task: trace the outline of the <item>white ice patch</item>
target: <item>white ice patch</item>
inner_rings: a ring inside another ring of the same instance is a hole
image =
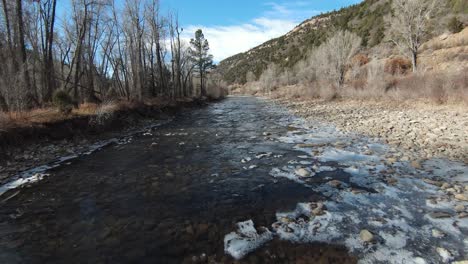
[[[41,180],[45,177],[49,175],[47,174],[37,173],[33,175],[25,178],[20,178],[16,180],[10,182],[1,186],[0,187],[0,196],[6,192],[10,190],[15,189],[21,186],[37,182]]]
[[[315,172],[319,173],[322,172],[329,172],[336,171],[336,168],[329,166],[319,166],[321,167],[314,168]]]
[[[343,150],[335,149],[328,149],[321,154],[318,158],[321,162],[328,162],[333,161],[345,164],[353,164],[359,162],[368,162],[370,161],[377,162],[381,160],[379,158],[375,156],[365,155],[353,152]]]
[[[252,219],[247,221],[238,223],[237,226],[238,230],[236,232],[232,232],[225,236],[224,241],[224,246],[225,252],[231,255],[234,259],[240,260],[248,254],[261,246],[265,243],[273,239],[273,235],[267,228],[263,228],[262,233],[259,234],[255,228]]]
[[[286,178],[311,188],[328,199],[323,214],[315,216],[307,206],[309,203],[299,203],[295,211],[277,214],[277,221],[272,226],[279,238],[298,243],[319,242],[340,244],[345,246],[361,259],[359,263],[413,263],[418,264],[439,263],[448,257],[438,248],[446,248],[453,259],[465,259],[468,255],[468,218],[458,218],[454,211],[455,206],[461,203],[436,186],[425,183],[423,179],[442,179],[450,184],[468,182],[468,168],[466,164],[439,159],[434,159],[422,162],[423,170],[417,170],[410,164],[411,160],[399,161],[405,154],[375,140],[353,134],[345,134],[331,126],[316,122],[308,123],[303,119],[290,116],[283,121],[295,129],[277,140],[291,144],[291,148],[307,154],[298,158],[305,160],[310,158],[316,164],[310,168],[315,172],[342,170],[349,175],[350,185],[344,184],[338,189],[326,184],[314,185],[299,177],[294,172],[295,166],[301,161],[294,161],[271,170],[271,176]],[[366,243],[361,240],[360,233],[364,229],[370,231],[374,236],[373,243]],[[437,211],[450,212],[453,217],[435,219],[427,215]],[[433,237],[432,229],[440,230],[447,235],[442,239]],[[426,202],[435,199],[437,204]]]
[[[384,232],[380,231],[379,234],[384,240],[387,247],[394,249],[400,249],[404,248],[407,244],[407,240],[408,238],[406,234],[400,231],[398,231],[393,235],[389,233]]]
[[[270,171],[270,175],[275,178],[284,178],[300,183],[304,183],[297,174],[292,171],[291,172],[282,170],[278,168],[274,168]]]

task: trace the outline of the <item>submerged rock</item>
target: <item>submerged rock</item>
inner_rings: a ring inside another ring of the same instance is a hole
[[[428,215],[432,218],[439,219],[444,218],[448,218],[452,217],[452,215],[446,212],[433,212]]]
[[[465,206],[462,204],[458,204],[460,205],[455,206],[455,208],[454,208],[457,213],[460,213],[465,211]]]
[[[324,210],[325,208],[324,204],[320,202],[315,204],[315,208],[313,209],[312,210],[312,214],[316,216],[320,216],[325,214]],[[310,206],[313,207],[313,205]]]
[[[419,170],[422,169],[422,166],[420,161],[414,160],[416,161],[412,161],[411,164],[412,167]]]
[[[333,181],[329,181],[327,184],[335,188],[340,188],[342,186],[342,182],[337,180],[331,180]]]

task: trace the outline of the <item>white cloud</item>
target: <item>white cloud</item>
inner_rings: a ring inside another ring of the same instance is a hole
[[[271,39],[285,34],[291,30],[299,23],[303,20],[319,13],[320,11],[304,9],[304,2],[298,2],[286,4],[267,3],[268,10],[258,17],[246,23],[236,25],[218,26],[191,25],[185,28],[183,37],[188,41],[192,37],[197,29],[202,29],[206,39],[208,39],[212,53],[216,62],[218,62],[230,56],[246,51]]]

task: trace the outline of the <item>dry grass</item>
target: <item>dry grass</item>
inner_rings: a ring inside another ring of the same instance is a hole
[[[375,75],[370,73],[367,79],[356,79],[349,82],[346,86],[339,90],[337,90],[325,83],[314,83],[307,85],[297,85],[281,87],[272,93],[271,97],[275,99],[283,99],[287,98],[292,99],[321,99],[328,101],[340,98],[348,100],[360,100],[391,101],[399,103],[422,101],[434,105],[457,105],[468,106],[468,71],[455,72],[457,73],[434,72],[394,76],[389,74],[385,74]]]
[[[14,127],[24,127],[31,126],[35,124],[44,123],[58,122],[67,119],[68,117],[60,113],[57,109],[53,108],[44,108],[40,109],[37,109],[26,112],[10,112],[6,113],[4,112],[0,112],[0,129],[6,129]]]
[[[118,111],[122,111],[135,109],[141,106],[143,104],[163,107],[175,102],[168,98],[155,98],[157,99],[146,100],[145,102],[141,102],[122,100],[108,101],[101,104],[83,103],[77,109],[73,109],[72,113],[68,115],[63,114],[56,108],[51,108],[53,107],[36,109],[30,111],[18,112],[0,112],[0,130],[4,130],[19,127],[28,127],[42,124],[58,122],[82,116],[93,116],[108,115]],[[187,101],[192,99],[181,99],[177,101]]]
[[[462,71],[457,73],[439,73],[435,72],[427,73],[413,74],[396,79],[391,90],[387,91],[386,96],[394,100],[401,101],[419,99],[424,99],[437,104],[463,104],[468,105],[468,75],[466,71]]]
[[[458,33],[452,34],[444,34],[429,41],[423,44],[421,48],[421,51],[435,50],[452,48],[456,47],[467,46],[468,44],[468,27],[465,27],[465,29]]]

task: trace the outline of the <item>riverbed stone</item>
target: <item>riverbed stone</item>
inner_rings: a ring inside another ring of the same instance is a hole
[[[331,180],[333,181],[329,181],[328,184],[329,185],[335,188],[340,188],[342,186],[342,182],[337,180]]]
[[[457,213],[461,213],[461,212],[465,211],[465,206],[463,204],[459,204],[454,207],[456,208],[454,208]]]
[[[443,182],[429,179],[424,179],[423,181],[429,184],[440,187],[443,185]]]
[[[411,166],[414,168],[419,170],[422,169],[422,165],[420,161],[419,160],[415,160],[411,162]]]
[[[448,183],[443,183],[441,187],[442,190],[445,190],[451,187],[452,186]]]
[[[310,205],[312,206],[310,207],[316,207],[312,210],[312,214],[316,216],[320,216],[325,214],[324,209],[325,209],[325,205],[321,202],[318,203]]]
[[[360,235],[360,239],[364,242],[370,243],[371,242],[374,240],[374,235],[369,231],[365,229],[363,230],[361,230]]]
[[[468,201],[468,195],[466,194],[456,194],[455,197],[455,199],[463,201]]]
[[[432,236],[435,238],[441,238],[445,237],[445,234],[439,230],[437,229],[433,229],[432,232]]]
[[[462,219],[467,218],[468,216],[468,212],[460,212],[458,215],[459,218]]]
[[[451,252],[444,248],[440,247],[439,246],[436,250],[439,255],[444,263],[448,263],[449,261],[453,260],[453,256],[452,256]]]
[[[306,177],[310,176],[310,172],[306,169],[304,168],[299,168],[295,170],[295,174],[301,177]]]
[[[446,212],[433,212],[429,214],[430,217],[435,219],[439,219],[448,218],[452,217],[452,215]]]

